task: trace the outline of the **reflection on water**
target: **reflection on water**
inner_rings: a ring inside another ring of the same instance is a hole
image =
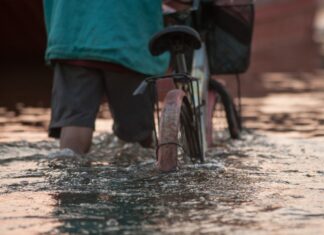
[[[16,192],[6,193],[2,193],[0,197],[0,219],[1,217],[0,226],[0,234],[33,234],[47,232],[51,230],[54,226],[59,226],[57,219],[52,216],[52,212],[55,202],[50,195],[46,192],[24,191],[20,190]]]
[[[324,149],[318,144],[322,140],[294,141],[287,139],[274,139],[253,134],[245,134],[243,140],[233,142],[219,148],[212,148],[208,154],[208,161],[201,165],[185,165],[177,172],[162,174],[156,171],[154,167],[153,150],[145,150],[134,144],[119,145],[110,135],[97,137],[91,153],[83,158],[76,157],[48,158],[48,154],[58,149],[55,142],[38,142],[34,143],[18,142],[0,145],[0,225],[0,234],[41,233],[57,233],[90,234],[100,233],[131,234],[173,233],[266,234],[272,233],[279,234],[320,234],[324,229],[324,177],[322,153]]]

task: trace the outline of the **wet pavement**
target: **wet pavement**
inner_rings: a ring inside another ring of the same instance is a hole
[[[264,96],[243,99],[243,111],[246,129],[241,140],[222,142],[209,150],[206,163],[197,165],[182,165],[179,171],[168,174],[161,174],[155,170],[154,150],[144,149],[136,144],[127,144],[119,142],[110,134],[104,134],[110,121],[99,119],[97,123],[98,130],[91,153],[86,156],[76,156],[67,151],[62,156],[55,156],[59,144],[46,138],[45,129],[48,124],[48,110],[19,106],[15,112],[2,109],[0,124],[0,234],[101,234],[300,234],[324,234],[324,142],[323,71],[312,74],[265,74],[261,79],[264,89],[268,91]],[[107,116],[107,110],[102,110],[99,117]]]

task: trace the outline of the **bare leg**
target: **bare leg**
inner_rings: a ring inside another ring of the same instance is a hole
[[[92,140],[93,130],[92,128],[82,127],[70,126],[66,127],[63,127],[61,131],[60,142],[60,149],[67,148],[71,149],[77,153],[82,154],[87,153],[90,149],[91,144]]]

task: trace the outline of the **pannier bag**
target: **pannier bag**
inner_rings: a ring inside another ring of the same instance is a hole
[[[197,30],[200,31],[205,39],[210,70],[211,74],[235,74],[244,72],[249,68],[254,17],[254,0],[204,0],[201,4],[201,8],[197,16],[200,22],[196,26]]]

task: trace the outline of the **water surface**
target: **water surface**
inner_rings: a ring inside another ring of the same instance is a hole
[[[54,158],[52,153],[58,149],[57,142],[45,141],[32,143],[24,142],[5,143],[0,145],[0,234],[48,234],[59,233],[82,234],[107,233],[116,234],[180,234],[185,233],[200,234],[321,234],[324,230],[324,166],[322,139],[300,140],[281,139],[246,133],[240,141],[235,141],[210,149],[206,163],[198,165],[183,165],[177,172],[162,174],[155,170],[154,150],[145,150],[134,144],[120,144],[110,135],[102,135],[95,138],[95,145],[90,154],[82,158],[68,156]]]

